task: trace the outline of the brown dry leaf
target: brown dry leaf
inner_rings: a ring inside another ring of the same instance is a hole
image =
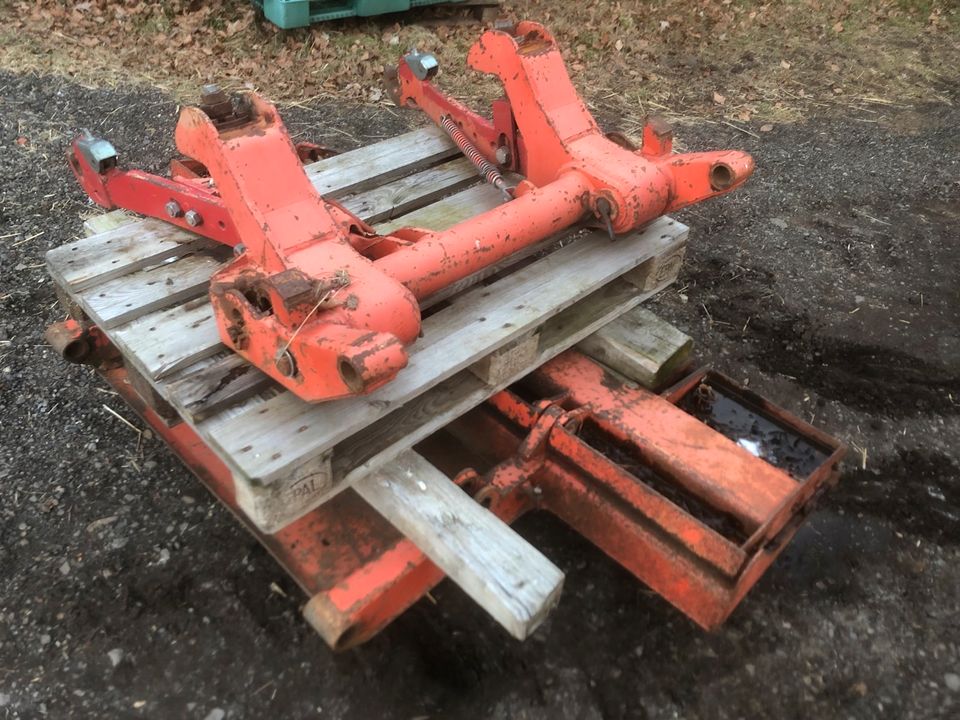
[[[614,46],[617,51],[621,51],[623,49],[624,45],[623,41],[619,39],[615,42]]]
[[[837,33],[839,33],[843,32],[844,28],[843,23],[838,21],[838,22],[833,25],[833,31]]]
[[[764,133],[772,131],[774,126],[771,124],[765,124],[760,127],[760,132],[764,132]]]
[[[780,65],[781,68],[789,70],[791,68],[791,64],[787,61],[785,60],[781,60]]]
[[[713,96],[713,100],[715,104],[720,105],[724,105],[727,99],[723,95],[718,92],[714,91]]]
[[[249,19],[241,19],[226,23],[225,32],[226,37],[231,37],[246,27],[249,23]]]

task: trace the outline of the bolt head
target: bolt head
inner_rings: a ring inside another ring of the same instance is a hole
[[[245,244],[239,243],[233,247],[233,254],[236,256],[242,255],[246,251]]]
[[[509,147],[502,145],[497,148],[495,154],[498,164],[503,165],[508,165],[511,161],[511,155]]]
[[[165,211],[167,215],[171,218],[176,218],[181,216],[182,210],[178,203],[173,200],[169,200],[165,205]]]
[[[184,218],[188,225],[192,227],[197,227],[201,225],[203,221],[202,216],[197,212],[193,210],[185,212]]]

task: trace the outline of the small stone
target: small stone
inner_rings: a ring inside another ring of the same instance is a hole
[[[107,653],[109,659],[111,663],[112,667],[117,667],[120,663],[124,657],[124,653],[122,649],[118,648],[114,648]]]
[[[71,567],[68,561],[64,561],[59,568],[60,573],[65,576],[70,573]]]
[[[159,559],[159,564],[166,564],[170,559],[170,553],[168,549],[164,548],[160,550]]]
[[[954,692],[960,692],[960,675],[953,673],[944,673],[944,681],[948,689]]]
[[[4,693],[0,693],[0,707],[4,707],[8,705],[11,701],[11,695]]]
[[[854,300],[855,304],[859,305],[865,302],[865,297],[861,295],[855,295]]]
[[[205,716],[204,720],[223,720],[226,715],[225,711],[219,708],[214,708]]]
[[[50,635],[48,634],[42,634],[40,637],[40,643],[44,646],[50,644],[50,643],[52,639]]]
[[[774,217],[776,218],[771,218],[770,222],[776,227],[782,230],[788,227],[787,221],[778,217]]]

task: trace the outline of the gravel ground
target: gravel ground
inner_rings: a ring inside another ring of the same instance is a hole
[[[159,170],[170,153],[175,104],[158,90],[87,88],[64,80],[0,73],[0,570],[0,718],[483,718],[508,719],[957,717],[960,706],[960,246],[956,242],[960,207],[960,111],[955,106],[887,107],[853,117],[828,115],[750,135],[716,124],[680,128],[677,135],[688,149],[741,147],[755,154],[759,170],[747,187],[728,198],[696,207],[681,216],[692,228],[687,264],[679,283],[650,307],[696,338],[701,358],[854,446],[839,485],[720,632],[705,634],[593,548],[547,517],[526,517],[518,528],[567,573],[564,599],[549,621],[524,645],[511,640],[455,587],[446,582],[367,645],[334,657],[298,615],[303,598],[277,567],[155,438],[133,431],[105,409],[136,419],[89,369],[64,364],[43,344],[43,327],[61,316],[42,264],[44,251],[76,237],[87,206],[62,157],[72,133],[85,126],[111,139],[129,163]],[[417,118],[376,108],[317,105],[287,109],[283,117],[298,136],[347,147],[396,134]]]

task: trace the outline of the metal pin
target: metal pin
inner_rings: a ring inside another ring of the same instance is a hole
[[[608,199],[603,196],[596,201],[596,209],[599,216],[604,222],[608,235],[611,241],[617,239],[613,228],[611,216],[612,214],[612,207]]]

